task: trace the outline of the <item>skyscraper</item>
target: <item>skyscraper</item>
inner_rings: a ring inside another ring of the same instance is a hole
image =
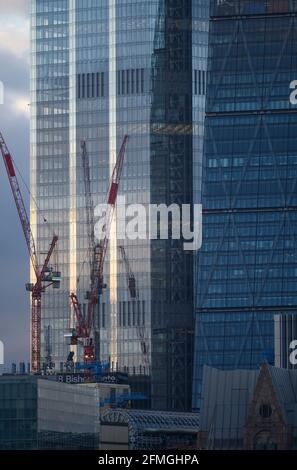
[[[59,269],[63,274],[62,290],[45,294],[42,315],[42,358],[46,357],[44,332],[51,326],[52,358],[56,364],[66,359],[68,352],[63,333],[75,323],[70,321],[69,293],[75,291],[82,303],[89,283],[89,267],[86,261],[87,237],[83,177],[80,142],[85,139],[90,159],[92,192],[95,205],[104,201],[116,155],[125,133],[130,137],[119,191],[126,197],[126,203],[156,204],[187,203],[199,202],[206,72],[208,0],[170,0],[33,0],[32,5],[32,68],[31,85],[32,107],[31,152],[31,186],[32,192],[31,219],[38,242],[38,251],[46,251],[53,229],[59,234]],[[95,319],[96,344],[101,360],[110,361],[112,367],[129,373],[149,375],[151,380],[152,407],[166,409],[189,409],[191,401],[193,327],[193,253],[183,251],[182,242],[144,239],[117,241],[114,222],[104,274],[106,285]],[[126,280],[125,264],[119,248],[122,244],[136,279],[138,295],[136,301],[130,298]]]
[[[257,367],[261,361],[273,357],[273,314],[297,313],[296,275],[297,271],[296,242],[297,202],[296,190],[297,174],[297,119],[297,108],[290,96],[293,84],[297,77],[296,2],[287,0],[273,1],[222,0],[211,2],[211,12],[209,42],[209,75],[206,111],[205,144],[202,192],[204,215],[203,243],[198,262],[196,328],[194,382],[194,407],[199,408],[203,364],[225,369]]]

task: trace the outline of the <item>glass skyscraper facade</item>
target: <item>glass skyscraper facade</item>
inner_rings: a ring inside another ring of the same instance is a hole
[[[64,338],[65,330],[74,325],[69,304],[69,292],[76,292],[82,303],[89,284],[89,265],[87,261],[87,235],[83,175],[80,142],[85,139],[89,155],[92,192],[95,205],[104,202],[116,156],[125,133],[130,135],[119,192],[126,197],[126,204],[177,204],[199,202],[200,192],[206,77],[208,0],[31,0],[32,40],[31,108],[32,114],[31,143],[31,221],[38,243],[39,252],[46,252],[54,229],[59,236],[57,261],[63,277],[61,289],[43,295],[41,363],[46,359],[46,340],[44,332],[51,326],[52,358],[56,365],[66,360],[69,351]],[[114,221],[104,275],[107,284],[95,317],[96,348],[101,360],[109,361],[114,369],[151,377],[152,407],[166,409],[190,409],[191,393],[194,319],[193,266],[193,253],[184,251],[181,242],[143,239],[117,241],[117,227]],[[125,267],[118,245],[123,245],[136,279],[138,295],[136,300],[131,299],[127,288]]]
[[[296,275],[297,271],[296,240],[297,223],[297,106],[290,103],[290,83],[297,78],[297,2],[288,0],[238,1],[211,1],[208,74],[202,196],[204,214],[203,225],[203,242],[198,259],[195,357],[193,399],[194,409],[200,406],[202,372],[203,364],[225,369],[254,368],[265,358],[273,357],[274,337],[273,314],[297,313]]]

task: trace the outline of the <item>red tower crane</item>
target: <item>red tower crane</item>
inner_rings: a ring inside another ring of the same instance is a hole
[[[104,236],[98,243],[94,243],[93,253],[91,265],[91,281],[90,290],[87,295],[88,302],[86,315],[83,314],[81,305],[78,300],[77,295],[72,292],[70,296],[76,319],[76,328],[72,338],[72,344],[82,343],[84,348],[84,362],[89,363],[94,361],[95,357],[93,340],[91,336],[92,331],[95,307],[98,304],[100,296],[104,287],[103,271],[105,258],[109,240],[111,225],[114,213],[125,153],[128,140],[128,136],[126,135],[121,146],[113,172],[107,198],[107,207],[103,226],[104,230]],[[90,189],[88,182],[89,174],[86,168],[84,170],[87,213],[89,211],[88,204],[90,208],[92,204],[92,199],[89,193]],[[87,153],[84,154],[85,146],[82,146],[83,154],[83,165],[88,165]],[[92,231],[95,226],[91,226]]]
[[[13,195],[25,238],[36,280],[35,284],[27,283],[26,290],[32,292],[31,319],[31,370],[35,373],[40,371],[40,355],[41,319],[41,303],[42,293],[51,285],[55,288],[60,288],[60,272],[55,272],[49,266],[50,260],[58,240],[58,236],[54,235],[43,265],[40,265],[38,261],[36,246],[26,209],[14,167],[13,160],[1,132],[0,134],[0,147],[7,173]]]

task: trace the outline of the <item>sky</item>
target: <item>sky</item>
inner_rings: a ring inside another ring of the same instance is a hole
[[[28,185],[29,179],[29,113],[30,109],[29,86],[29,0],[0,0],[0,78],[4,86],[4,104],[0,104],[0,129],[24,180]],[[29,333],[30,329],[29,302],[28,294],[25,290],[25,283],[28,282],[29,270],[28,254],[26,250],[26,245],[3,163],[1,157],[0,166],[0,257],[1,271],[0,294],[0,340],[4,342],[5,366],[8,367],[11,362],[29,361]],[[23,193],[28,204],[28,194],[24,188]]]

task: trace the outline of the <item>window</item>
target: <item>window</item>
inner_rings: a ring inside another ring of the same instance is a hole
[[[77,75],[77,100],[85,99],[89,99],[98,98],[104,97],[105,90],[104,89],[104,72],[99,72],[95,73],[86,73],[88,74],[83,73]]]
[[[206,94],[206,84],[207,76],[206,71],[202,70],[194,70],[194,94],[197,95],[201,95],[201,96]]]
[[[145,93],[145,71],[142,67],[142,69],[132,69],[122,70],[118,71],[117,76],[117,91],[118,95],[127,96],[137,94],[141,94]]]

